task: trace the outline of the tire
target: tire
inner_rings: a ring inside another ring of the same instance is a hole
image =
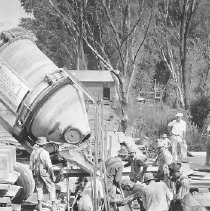
[[[14,170],[21,174],[20,175],[16,182],[15,181],[15,185],[21,186],[23,188],[21,188],[13,199],[12,202],[15,203],[20,203],[27,199],[34,191],[35,186],[35,182],[33,178],[32,173],[27,165],[25,165],[21,163],[16,162],[15,167],[14,165]]]

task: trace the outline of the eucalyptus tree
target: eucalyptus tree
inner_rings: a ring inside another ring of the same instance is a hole
[[[65,65],[70,63],[69,67],[74,66],[78,69],[87,69],[87,59],[86,54],[90,54],[94,55],[98,62],[99,68],[109,70],[113,75],[116,81],[120,105],[121,120],[121,124],[120,130],[124,132],[126,131],[128,119],[127,112],[127,108],[132,84],[134,80],[136,72],[139,70],[138,65],[141,60],[141,53],[153,15],[154,5],[155,0],[117,0],[113,1],[109,0],[20,0],[26,11],[33,14],[35,20],[29,19],[23,19],[21,25],[35,32],[38,36],[39,42],[41,46],[51,57],[61,61]]]

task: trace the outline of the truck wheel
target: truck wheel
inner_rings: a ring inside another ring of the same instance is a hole
[[[32,174],[30,170],[27,165],[25,165],[21,163],[16,162],[15,167],[14,165],[14,170],[21,174],[20,175],[16,182],[15,181],[15,185],[21,186],[23,188],[21,188],[11,202],[20,203],[25,200],[34,192],[35,184]]]

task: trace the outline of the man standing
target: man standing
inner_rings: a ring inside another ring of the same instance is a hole
[[[207,130],[207,134],[208,132],[207,137],[207,144],[206,159],[206,165],[208,165],[209,167],[210,163],[210,125],[208,125]]]
[[[132,166],[131,167],[131,171],[129,176],[131,181],[137,183],[135,182],[139,181],[141,182],[143,178],[143,174],[147,171],[148,166],[145,160],[146,159],[144,155],[143,154],[141,155],[139,154],[138,156],[136,153],[132,148],[128,148],[129,158],[129,162],[124,165],[124,167]],[[142,169],[143,166],[143,171]]]
[[[146,211],[168,211],[170,202],[173,198],[173,195],[168,188],[165,183],[161,181],[160,182],[156,182],[155,183],[154,178],[152,173],[145,173],[144,176],[144,182],[146,183],[146,187],[144,187],[142,197],[144,207]]]
[[[37,142],[36,143],[38,146],[38,148],[34,149],[30,157],[30,167],[32,171],[35,182],[38,198],[38,211],[42,211],[43,188],[45,186],[50,195],[50,199],[52,202],[52,211],[56,211],[56,207],[55,203],[56,199],[55,184],[54,186],[55,177],[53,172],[51,160],[49,154],[45,149],[45,145],[47,144],[46,138],[44,137],[39,137]]]
[[[181,151],[180,158],[182,162],[187,162],[187,145],[185,140],[186,126],[186,122],[182,120],[183,114],[181,113],[177,113],[176,115],[176,119],[171,122],[168,124],[169,130],[170,132],[171,130],[171,135],[172,135],[171,139],[172,145],[172,152],[173,160],[176,161],[177,161],[177,145],[181,145],[180,146]]]

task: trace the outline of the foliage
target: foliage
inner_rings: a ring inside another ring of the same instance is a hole
[[[189,121],[188,124],[186,134],[186,140],[188,148],[188,151],[206,151],[206,134],[202,131],[200,131],[196,125],[192,123],[190,125]]]
[[[209,0],[144,0],[122,1],[87,0],[83,1],[79,0],[20,0],[26,12],[32,13],[34,18],[22,19],[20,25],[34,32],[38,39],[37,44],[57,65],[61,67],[65,66],[70,69],[106,69],[112,72],[118,86],[119,104],[119,115],[121,115],[124,126],[123,131],[125,131],[128,121],[133,127],[133,119],[139,119],[140,124],[139,128],[157,135],[162,131],[164,131],[166,119],[159,121],[165,116],[164,112],[170,116],[170,111],[165,108],[161,110],[159,105],[151,111],[147,107],[149,113],[148,117],[142,120],[140,112],[136,117],[129,105],[140,91],[152,91],[154,88],[154,80],[164,91],[163,103],[172,108],[183,107],[186,97],[190,101],[201,96],[207,96],[210,89],[209,85],[210,45],[208,40],[210,31],[209,28],[210,18],[208,10],[209,4]],[[153,121],[151,113],[159,119]],[[161,114],[156,116],[157,111]],[[186,88],[189,92],[184,92]],[[127,120],[129,116],[132,120]]]
[[[21,0],[21,2],[27,12],[32,12],[34,16],[35,20],[23,19],[21,25],[34,31],[38,38],[43,50],[49,51],[47,55],[51,56],[57,64],[63,64],[68,67],[76,66],[77,68],[86,69],[81,67],[79,60],[87,63],[90,58],[85,58],[84,54],[95,56],[99,61],[100,69],[107,69],[112,72],[118,86],[119,99],[121,104],[122,126],[122,130],[125,131],[127,126],[127,105],[132,86],[133,80],[137,71],[137,67],[140,62],[141,49],[145,41],[152,17],[153,4],[154,0],[114,1],[106,1],[102,0],[98,1],[92,0],[83,1],[77,0],[25,0]],[[58,58],[50,54],[59,54]],[[78,59],[75,66],[75,57]]]
[[[191,111],[192,118],[192,122],[201,130],[203,128],[205,121],[205,120],[210,112],[210,97],[208,96],[206,97],[201,97],[195,100],[191,105],[190,111]]]
[[[166,133],[167,135],[168,131],[168,127],[167,126],[170,120],[171,121],[173,119],[177,111],[178,110],[172,109],[168,106],[165,105],[161,103],[153,105],[151,104],[147,104],[141,105],[142,109],[141,111],[141,115],[136,124],[136,129],[138,134],[139,132],[139,136],[141,136],[145,135],[149,137],[153,137],[158,138],[161,134]]]

